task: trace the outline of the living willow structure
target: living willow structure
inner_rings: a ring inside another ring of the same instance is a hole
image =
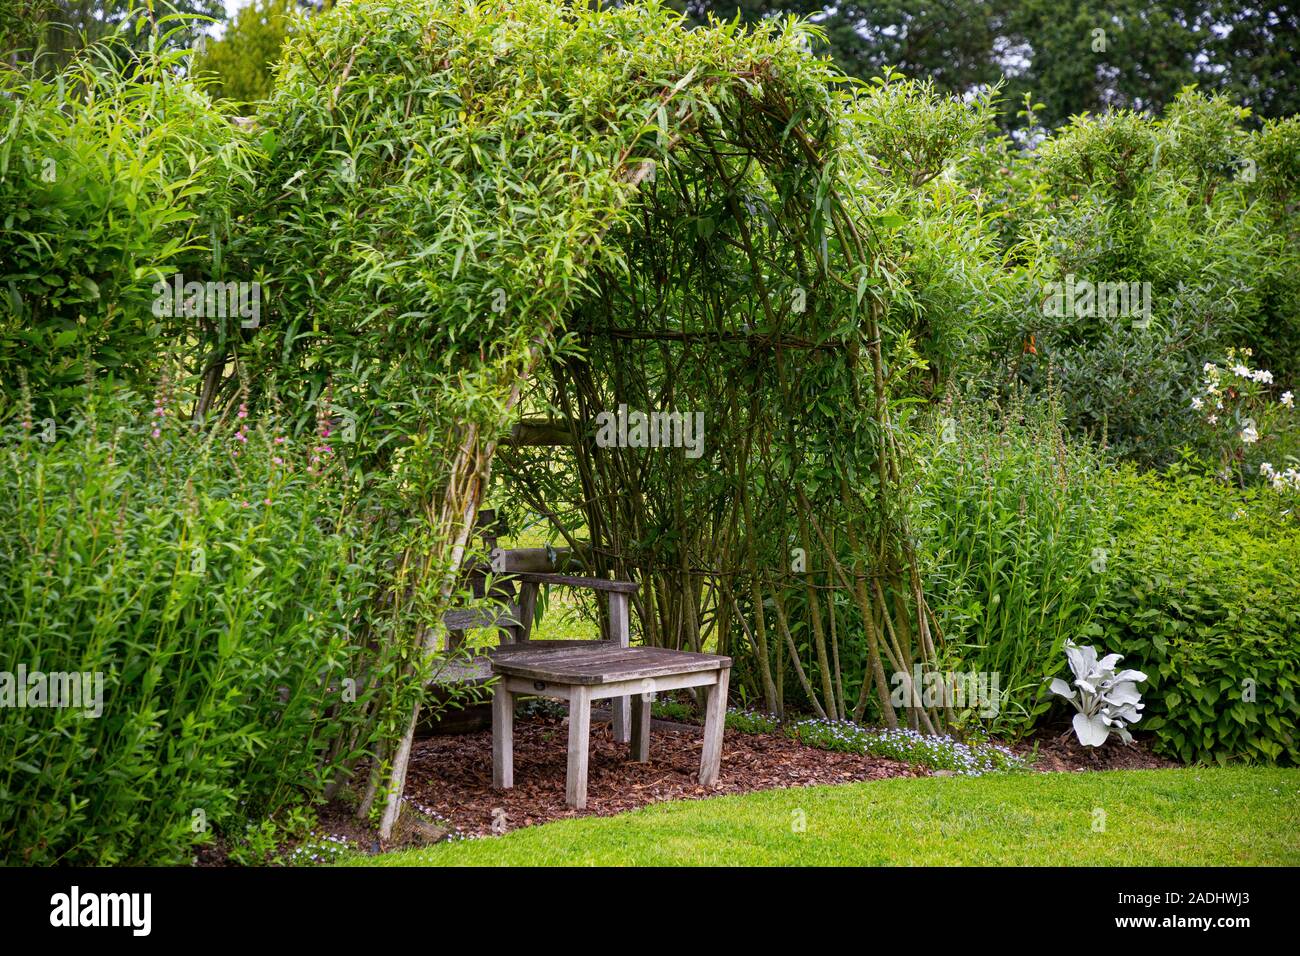
[[[886,321],[901,285],[887,239],[898,218],[880,214],[869,187],[882,159],[864,149],[863,92],[807,52],[807,25],[793,20],[748,32],[733,24],[692,31],[656,2],[601,9],[541,0],[502,0],[474,5],[437,0],[354,0],[308,22],[288,46],[273,96],[254,123],[267,163],[245,200],[226,255],[265,283],[263,327],[214,349],[213,370],[237,351],[252,389],[320,407],[325,394],[351,433],[346,461],[392,502],[393,589],[375,596],[371,640],[400,648],[416,674],[442,647],[440,614],[454,594],[492,473],[523,503],[585,538],[577,552],[590,570],[639,580],[636,620],[644,643],[733,653],[758,701],[779,711],[787,685],[803,689],[814,710],[830,718],[864,715],[934,731],[945,716],[910,699],[895,709],[889,676],[939,664],[942,645],[925,603],[905,517],[898,382],[914,353]],[[597,416],[618,409],[703,415],[702,449],[602,447]],[[371,786],[388,796],[381,832],[386,839],[396,820],[421,697],[401,696]],[[509,440],[524,414],[544,416],[568,438],[560,457]],[[921,157],[927,143],[897,142],[898,152]]]

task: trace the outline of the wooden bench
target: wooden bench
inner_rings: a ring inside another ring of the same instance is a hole
[[[701,785],[713,785],[719,778],[730,664],[730,657],[656,648],[633,648],[606,643],[545,650],[539,642],[531,647],[504,646],[491,653],[492,673],[498,677],[493,700],[493,788],[506,789],[513,787],[513,715],[516,695],[553,697],[569,701],[568,764],[566,782],[566,803],[579,811],[586,807],[591,705],[593,700],[631,698],[630,746],[633,759],[648,762],[652,699],[655,692],[694,687],[707,687],[704,734],[699,779]]]

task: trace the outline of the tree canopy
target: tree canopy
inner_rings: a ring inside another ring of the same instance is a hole
[[[870,3],[825,4],[816,0],[743,0],[739,3],[704,0],[675,0],[675,4],[701,23],[709,14],[751,23],[793,12],[811,18],[826,31],[825,48],[848,74],[869,78],[890,65],[911,76],[930,78],[946,93],[965,93],[1006,76],[1004,124],[1012,125],[1016,108],[1027,92],[1044,105],[1039,117],[1052,127],[1063,123],[1073,114],[1111,106],[1158,110],[1171,103],[1181,87],[1194,83],[1208,91],[1226,93],[1261,117],[1277,118],[1300,112],[1300,82],[1289,38],[1300,33],[1300,11],[1294,2],[1244,4],[1227,0],[1082,0],[1064,5],[1056,0],[887,0]]]

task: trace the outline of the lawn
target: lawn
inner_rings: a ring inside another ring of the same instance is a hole
[[[1288,865],[1300,864],[1300,769],[1230,767],[1145,771],[998,775],[979,778],[928,777],[825,787],[798,788],[661,804],[617,816],[578,819],[518,830],[507,835],[350,860],[353,865],[421,866],[498,865]]]

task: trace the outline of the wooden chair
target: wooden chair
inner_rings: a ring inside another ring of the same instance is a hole
[[[446,650],[452,650],[463,646],[466,630],[496,627],[499,635],[498,646],[518,651],[525,644],[530,652],[544,653],[579,643],[568,641],[530,641],[539,588],[544,585],[592,589],[606,595],[608,613],[603,640],[625,649],[630,644],[629,599],[639,586],[634,582],[575,576],[558,573],[516,570],[521,565],[539,563],[536,549],[501,550],[497,546],[498,538],[504,531],[493,509],[485,509],[480,512],[476,528],[492,558],[491,565],[471,568],[467,576],[473,598],[469,606],[454,608],[444,613],[443,621],[447,631]],[[616,742],[629,743],[631,732],[631,697],[611,699],[613,731]]]

